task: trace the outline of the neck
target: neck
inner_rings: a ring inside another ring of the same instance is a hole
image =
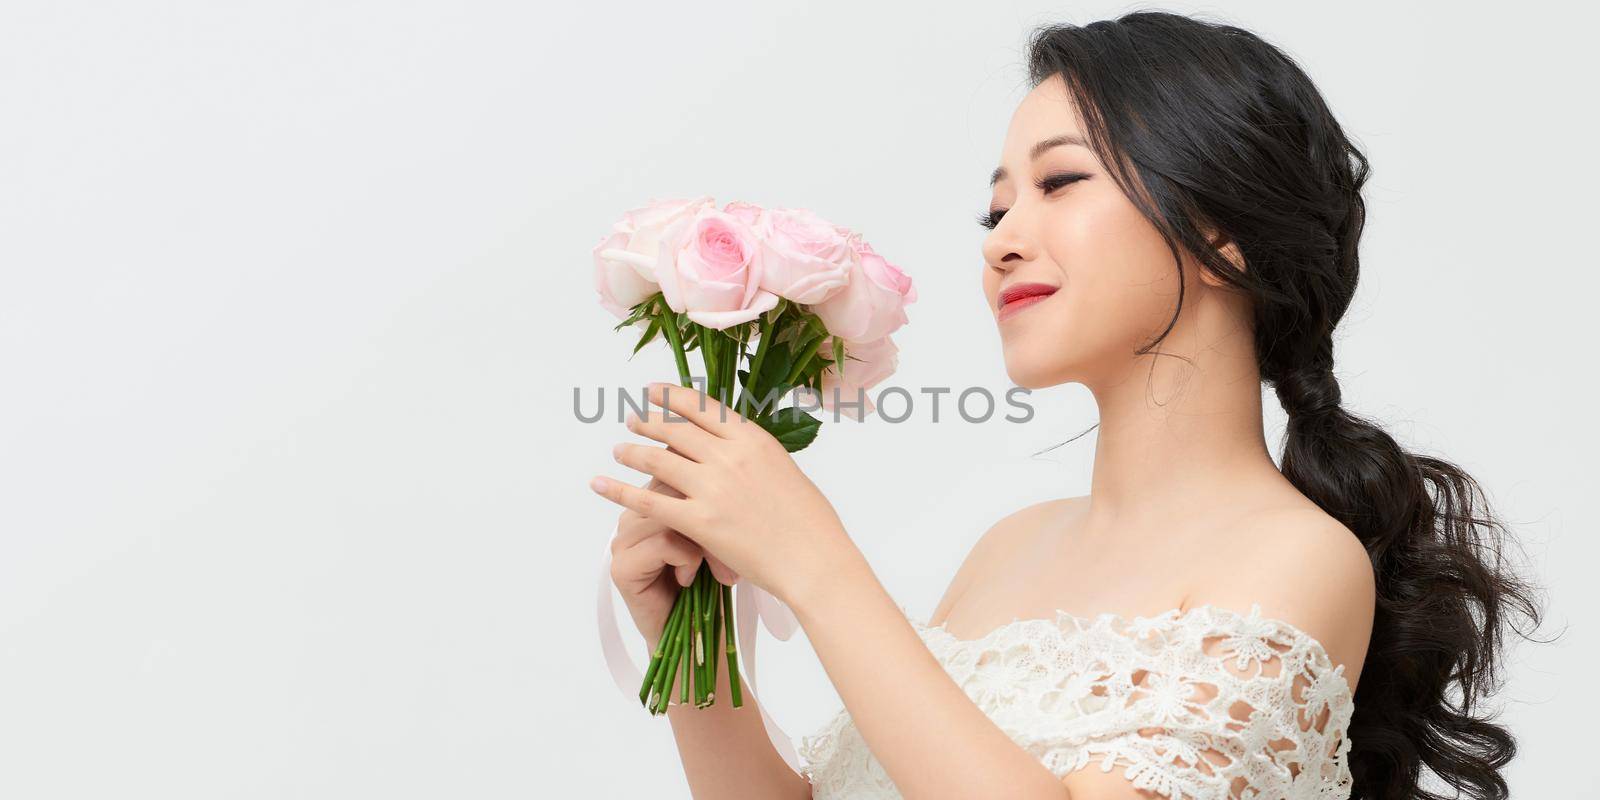
[[[1144,354],[1116,374],[1088,385],[1101,412],[1089,504],[1083,530],[1091,536],[1103,531],[1119,536],[1150,530],[1169,535],[1201,508],[1244,498],[1244,491],[1261,488],[1260,477],[1276,487],[1285,481],[1272,459],[1265,440],[1259,371],[1251,337],[1237,329],[1229,330],[1228,318],[1213,305],[1201,301],[1186,324],[1182,319],[1157,349],[1169,355]]]

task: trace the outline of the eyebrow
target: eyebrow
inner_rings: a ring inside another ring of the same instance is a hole
[[[1087,148],[1089,146],[1082,137],[1074,134],[1064,134],[1041,140],[1032,147],[1030,153],[1030,160],[1035,160],[1046,151],[1058,146],[1067,145],[1075,145]],[[1000,181],[1009,177],[1006,170],[1003,166],[995,169],[991,177],[990,184],[991,188]]]

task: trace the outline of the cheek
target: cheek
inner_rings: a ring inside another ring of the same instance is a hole
[[[1175,307],[1178,275],[1171,253],[1155,229],[1131,205],[1119,197],[1117,202],[1105,202],[1061,221],[1053,247],[1064,267],[1065,298],[1052,324],[1055,340],[1071,344],[1070,349],[1078,360],[1127,359],[1164,329]]]
[[[990,310],[993,310],[994,302],[997,297],[1002,276],[994,269],[985,264],[982,268],[980,286],[984,301]]]

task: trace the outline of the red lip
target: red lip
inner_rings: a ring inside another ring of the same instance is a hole
[[[998,298],[999,310],[1001,318],[1009,316],[1009,312],[1019,311],[1028,306],[1034,304],[1037,300],[1028,301],[1029,297],[1042,299],[1056,292],[1059,287],[1038,283],[1022,283],[1008,287],[1000,293]],[[1006,308],[1014,303],[1018,304],[1010,309]]]

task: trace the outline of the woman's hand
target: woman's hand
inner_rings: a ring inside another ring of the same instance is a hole
[[[622,512],[611,546],[612,556],[611,575],[636,626],[652,648],[662,632],[680,588],[692,583],[703,557],[717,581],[727,585],[735,585],[739,576],[715,558],[707,556],[698,545],[662,524],[629,509]],[[682,497],[672,487],[652,478],[643,489],[673,497]]]
[[[621,443],[613,450],[617,462],[653,476],[676,493],[631,486],[616,480],[597,476],[590,486],[602,496],[687,537],[740,575],[793,606],[793,589],[826,574],[831,564],[855,549],[833,507],[771,434],[697,389],[653,382],[647,390],[650,405],[670,410],[671,414],[651,408],[627,421],[628,429],[668,446]]]

